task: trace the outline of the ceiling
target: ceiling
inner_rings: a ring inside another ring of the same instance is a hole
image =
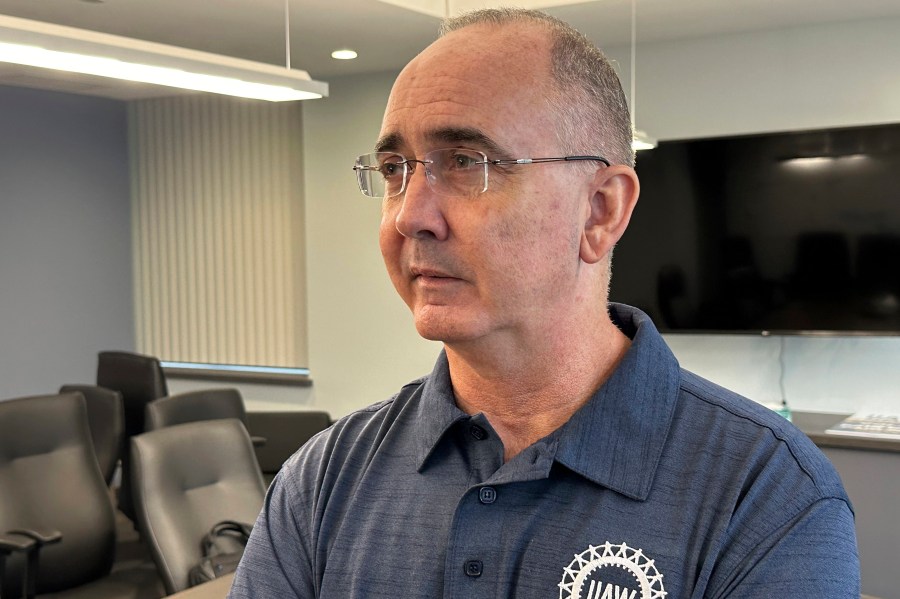
[[[325,81],[339,76],[398,69],[435,38],[439,19],[423,12],[403,9],[388,3],[371,0],[0,0],[0,14],[26,18],[280,65],[286,64],[285,3],[289,7],[291,67],[307,70],[313,78]],[[894,0],[654,0],[639,0],[637,7],[637,41],[641,43],[845,21],[900,17],[900,2]],[[570,0],[546,0],[542,5],[561,4],[545,10],[576,26],[603,48],[630,43],[631,0],[598,0],[574,3]],[[57,89],[125,98],[154,94],[153,89],[135,84],[121,84],[73,75],[60,75],[41,69],[0,65],[0,83]],[[336,61],[329,56],[332,50],[348,46],[360,53],[354,61]],[[541,0],[520,0],[514,4],[537,3]],[[425,0],[403,0],[421,3]]]

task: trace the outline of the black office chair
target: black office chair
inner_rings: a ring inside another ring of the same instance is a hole
[[[6,599],[40,596],[50,592],[55,599],[85,598],[100,599],[160,597],[163,591],[155,569],[137,565],[112,572],[116,542],[114,511],[108,488],[101,475],[90,434],[84,397],[77,392],[0,401],[0,554],[5,554],[0,575],[0,595]]]
[[[97,385],[120,392],[123,399],[125,426],[124,450],[121,458],[122,472],[122,480],[118,493],[118,508],[134,522],[135,516],[131,498],[129,453],[127,449],[130,438],[145,431],[145,410],[148,402],[169,395],[164,374],[159,361],[156,357],[121,351],[105,351],[98,354]]]
[[[247,430],[237,418],[191,422],[158,429],[133,437],[131,441],[133,487],[138,527],[149,548],[169,594],[188,588],[189,570],[202,559],[201,540],[216,523],[227,520],[253,524],[263,504],[265,491],[262,477]]]
[[[238,389],[232,388],[210,388],[173,395],[155,400],[146,405],[145,426],[147,431],[190,422],[230,418],[239,419],[246,427],[246,411],[243,399]],[[260,436],[251,436],[254,446],[265,445],[266,439]]]
[[[122,396],[120,392],[93,385],[64,385],[60,388],[59,393],[81,393],[86,401],[89,429],[100,468],[107,485],[111,484],[123,450],[124,428],[124,410]]]

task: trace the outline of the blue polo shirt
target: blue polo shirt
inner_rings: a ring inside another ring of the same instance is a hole
[[[456,407],[446,358],[442,353],[431,375],[404,386],[394,398],[353,413],[310,441],[289,460],[273,482],[235,578],[230,598],[514,598],[518,599],[805,598],[859,598],[859,568],[852,511],[836,471],[807,437],[775,413],[682,369],[646,315],[626,306],[610,305],[614,320],[634,342],[612,376],[566,424],[504,464],[502,443],[483,414],[468,415]]]

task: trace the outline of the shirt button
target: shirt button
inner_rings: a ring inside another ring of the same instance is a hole
[[[472,437],[479,441],[486,439],[488,435],[487,431],[483,428],[477,425],[473,425],[470,429],[470,433]]]
[[[484,487],[481,487],[479,493],[479,499],[482,504],[490,504],[494,503],[497,497],[496,491],[493,487],[488,486]]]
[[[464,569],[467,576],[474,577],[478,577],[482,574],[483,568],[483,563],[479,560],[469,560],[465,562]]]

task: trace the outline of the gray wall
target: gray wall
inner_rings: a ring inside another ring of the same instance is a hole
[[[0,399],[55,391],[61,383],[91,383],[95,377],[97,352],[104,349],[134,349],[129,185],[125,103],[76,95],[0,86]]]
[[[387,275],[378,246],[381,201],[361,196],[351,167],[357,155],[370,151],[377,137],[385,104],[396,72],[332,79],[328,99],[304,102],[304,156],[306,217],[309,354],[313,381],[311,406],[329,411],[334,418],[389,397],[408,381],[431,371],[441,344],[423,340],[416,332],[408,308],[397,295]]]

